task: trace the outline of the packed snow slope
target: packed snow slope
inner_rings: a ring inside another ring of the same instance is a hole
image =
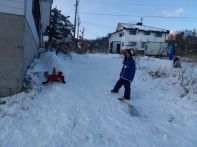
[[[72,59],[61,55],[56,56],[53,52],[47,52],[34,62],[28,71],[27,76],[33,78],[33,89],[28,92],[24,92],[11,97],[3,98],[7,101],[6,105],[0,105],[0,147],[196,147],[197,143],[197,83],[196,79],[197,75],[197,71],[196,64],[188,63],[183,63],[183,69],[173,69],[171,61],[146,57],[136,58],[137,69],[135,78],[132,83],[130,103],[135,107],[135,115],[131,115],[129,111],[128,105],[117,100],[117,98],[123,95],[124,88],[121,89],[118,94],[111,94],[110,91],[113,87],[118,79],[122,64],[122,57],[118,55],[91,54],[81,55],[72,54]],[[64,72],[66,84],[56,83],[41,85],[41,82],[47,80],[42,76],[45,71],[52,72],[53,67]]]

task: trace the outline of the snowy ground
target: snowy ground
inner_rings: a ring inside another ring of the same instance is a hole
[[[132,84],[131,102],[134,106],[137,112],[135,116],[131,116],[127,105],[117,100],[117,98],[123,95],[124,89],[120,90],[119,94],[111,94],[110,92],[119,76],[122,59],[119,55],[104,55],[100,54],[86,55],[73,55],[72,59],[61,55],[57,56],[53,53],[49,52],[42,55],[40,59],[35,61],[27,75],[32,77],[34,81],[34,89],[27,93],[21,93],[11,97],[3,98],[7,101],[6,105],[0,105],[0,147],[195,147],[197,143],[197,83],[196,79],[197,75],[197,65],[190,63],[184,63],[182,69],[173,69],[171,61],[145,57],[136,59],[137,69],[136,76]],[[57,83],[42,86],[40,82],[44,81],[43,72],[47,71],[51,72],[55,65],[58,71],[60,68],[64,73],[66,77],[66,84]]]

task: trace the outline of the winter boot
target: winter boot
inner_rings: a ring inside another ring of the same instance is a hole
[[[119,93],[117,91],[113,90],[111,90],[111,93]]]

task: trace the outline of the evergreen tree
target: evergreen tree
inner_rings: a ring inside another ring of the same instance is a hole
[[[53,44],[53,47],[57,47],[58,44],[63,43],[70,43],[72,39],[72,31],[74,30],[74,26],[69,20],[69,16],[64,16],[61,12],[61,11],[56,8],[55,8],[51,10],[51,15],[50,26],[48,26],[46,32],[48,33],[49,39],[49,44]]]

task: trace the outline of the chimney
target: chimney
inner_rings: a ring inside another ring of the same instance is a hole
[[[138,22],[138,23],[135,24],[137,25],[142,25],[142,22]]]
[[[142,25],[143,23],[143,17],[141,17],[141,22],[139,22],[135,25]]]

